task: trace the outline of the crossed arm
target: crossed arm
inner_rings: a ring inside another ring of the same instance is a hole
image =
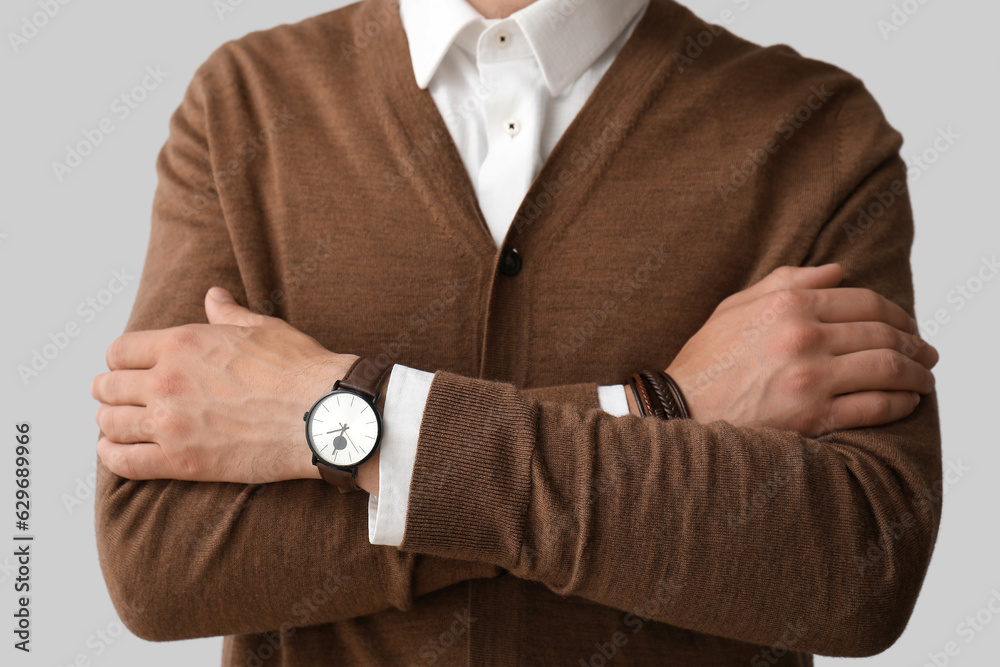
[[[159,639],[250,632],[365,615],[391,606],[407,610],[414,597],[466,579],[495,575],[501,567],[565,594],[578,595],[629,611],[649,604],[649,583],[658,582],[652,619],[763,644],[788,621],[782,603],[772,610],[765,626],[742,625],[743,614],[703,618],[681,601],[698,593],[722,601],[733,584],[725,569],[741,552],[744,566],[780,542],[793,549],[824,535],[822,548],[810,543],[809,568],[756,585],[777,590],[829,620],[813,637],[815,651],[845,652],[846,641],[893,617],[892,606],[916,593],[924,566],[904,554],[925,551],[935,522],[920,523],[896,543],[893,522],[935,515],[914,433],[929,426],[929,413],[873,440],[869,430],[844,431],[845,426],[878,425],[909,414],[933,385],[934,349],[920,341],[906,312],[866,291],[787,288],[787,282],[837,281],[840,267],[781,271],[720,307],[700,334],[722,343],[735,324],[725,315],[754,303],[789,320],[774,328],[726,375],[725,392],[696,384],[712,346],[699,350],[693,338],[670,369],[691,389],[691,423],[611,416],[595,408],[596,384],[520,391],[509,385],[439,373],[428,411],[456,410],[433,421],[465,426],[463,449],[450,439],[422,433],[403,550],[368,544],[365,498],[333,493],[320,481],[302,445],[300,413],[355,357],[331,352],[281,320],[253,314],[233,302],[206,298],[209,324],[127,333],[108,349],[109,372],[96,378],[92,390],[99,400],[102,556],[114,599],[158,605],[124,619],[139,635]],[[322,580],[337,590],[331,602],[301,618],[295,615]],[[166,553],[189,567],[183,586],[159,580]],[[208,584],[223,589],[201,609],[190,609],[188,593]],[[584,566],[605,559],[624,571],[646,573],[632,580]],[[358,476],[364,489],[377,494],[377,462]],[[456,516],[480,528],[467,535],[454,531]],[[458,471],[477,470],[474,497]],[[849,609],[861,618],[835,618],[828,609]],[[444,391],[469,403],[450,406],[440,398]],[[684,550],[700,544],[700,567]],[[494,419],[469,423],[468,414],[492,414]],[[592,493],[590,484],[615,491],[610,497]],[[291,568],[284,554],[289,548],[299,554]],[[715,417],[724,409],[735,410],[728,422]]]
[[[938,354],[918,338],[911,316],[895,303],[913,304],[908,265],[909,207],[850,247],[837,240],[847,215],[833,219],[815,245],[814,263],[843,261],[852,283],[879,289],[841,288],[842,266],[784,269],[724,302],[668,368],[686,393],[695,419],[679,422],[612,416],[597,409],[597,383],[523,390],[507,384],[437,372],[424,417],[440,427],[421,431],[402,549],[368,544],[364,494],[340,495],[318,480],[301,439],[301,414],[354,359],[328,350],[286,323],[207,297],[204,311],[196,300],[210,284],[228,286],[241,298],[242,279],[217,205],[192,218],[178,211],[192,190],[171,165],[202,149],[176,126],[162,156],[150,251],[128,332],[108,349],[109,369],[92,384],[99,407],[98,547],[110,592],[126,624],[138,635],[155,640],[254,632],[337,621],[391,608],[409,609],[415,597],[471,578],[495,576],[501,568],[549,587],[678,626],[759,644],[776,642],[792,617],[806,621],[800,650],[847,655],[879,651],[895,639],[909,616],[934,543],[939,512],[940,451],[930,369]],[[905,173],[898,158],[881,161],[845,201],[849,212]],[[733,356],[724,376],[711,372],[720,349]],[[769,323],[749,342],[738,334],[766,315]],[[376,492],[377,468],[367,468],[361,484]],[[307,603],[320,590],[336,590],[321,606]],[[763,559],[783,564],[764,572],[753,565]],[[753,617],[741,612],[750,603],[761,611]],[[198,276],[187,269],[197,258]]]
[[[110,371],[95,378],[90,393],[101,402],[96,418],[104,435],[98,442],[99,457],[110,470],[129,479],[170,479],[253,484],[320,477],[302,440],[301,412],[343,376],[357,355],[331,352],[281,319],[256,314],[238,304],[227,290],[215,286],[204,297],[208,323],[126,333],[111,344],[106,355]],[[817,437],[835,430],[881,425],[909,415],[935,384],[930,368],[938,361],[937,351],[919,337],[915,322],[902,308],[866,289],[835,288],[842,278],[842,266],[834,264],[810,268],[783,267],[752,287],[727,298],[667,370],[685,390],[693,419],[701,423],[725,421],[736,426],[772,427]],[[754,345],[740,345],[741,331],[770,312],[775,320]],[[359,469],[359,483],[367,492],[378,495],[378,456]],[[710,374],[721,350],[739,350],[724,374]]]

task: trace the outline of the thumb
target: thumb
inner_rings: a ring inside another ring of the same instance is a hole
[[[232,295],[226,289],[216,286],[208,290],[205,300],[205,311],[210,324],[232,325],[245,327],[265,325],[270,318],[253,312],[237,303]]]
[[[754,300],[769,293],[787,289],[823,289],[836,287],[843,279],[843,267],[836,263],[813,267],[804,267],[784,266],[777,268],[757,283],[746,289],[733,295],[727,299],[728,305],[737,305]]]

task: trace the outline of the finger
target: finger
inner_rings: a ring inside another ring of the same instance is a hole
[[[858,352],[834,357],[831,362],[832,379],[830,387],[834,395],[839,395],[865,391],[902,391],[926,394],[932,391],[935,383],[933,374],[921,364],[894,350],[878,349]]]
[[[880,321],[889,324],[902,331],[918,335],[916,323],[902,308],[873,291],[862,288],[836,288],[819,290],[816,296],[816,312],[821,321],[829,323],[846,322]]]
[[[849,322],[822,325],[828,333],[831,346],[831,352],[836,355],[841,355],[868,350],[881,349],[895,350],[913,359],[930,370],[937,363],[939,356],[935,348],[916,335],[904,332],[883,322]]]
[[[802,267],[784,266],[774,270],[764,278],[752,286],[731,296],[727,300],[733,305],[737,305],[751,301],[771,292],[790,289],[822,289],[836,287],[843,278],[843,268],[838,264],[829,264],[817,267]]]
[[[109,370],[132,369],[149,369],[155,365],[162,342],[171,330],[156,330],[129,332],[118,337],[108,348],[106,354],[106,362]]]
[[[148,408],[133,406],[117,406],[102,404],[98,409],[95,418],[100,429],[111,441],[121,443],[132,443],[155,442],[154,426]]]
[[[845,429],[883,425],[909,416],[920,402],[920,395],[912,392],[883,391],[869,391],[849,394],[835,398],[832,403],[829,419],[822,423],[827,432]]]
[[[107,373],[100,374],[93,379],[90,390],[91,396],[100,402],[111,405],[124,405],[145,406],[149,392],[145,388],[150,372],[143,370],[115,370]]]
[[[97,448],[98,454],[102,462],[110,471],[119,476],[134,480],[163,479],[174,479],[169,463],[160,446],[153,443],[141,443],[129,444],[115,442],[103,436],[98,442]]]
[[[207,293],[205,299],[205,310],[210,324],[218,324],[248,327],[253,326],[265,326],[271,324],[271,321],[282,321],[255,313],[237,303],[232,295],[222,287],[212,287]]]

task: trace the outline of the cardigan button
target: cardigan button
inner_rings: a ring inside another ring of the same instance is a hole
[[[522,258],[515,248],[508,248],[503,251],[500,262],[500,272],[507,276],[516,276],[520,271],[522,267]]]

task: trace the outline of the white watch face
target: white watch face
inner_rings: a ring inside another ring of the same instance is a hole
[[[362,462],[372,454],[379,440],[381,424],[380,419],[370,403],[359,395],[351,391],[337,390],[322,398],[311,411],[308,426],[309,440],[314,453],[326,462],[337,466],[352,467]]]

